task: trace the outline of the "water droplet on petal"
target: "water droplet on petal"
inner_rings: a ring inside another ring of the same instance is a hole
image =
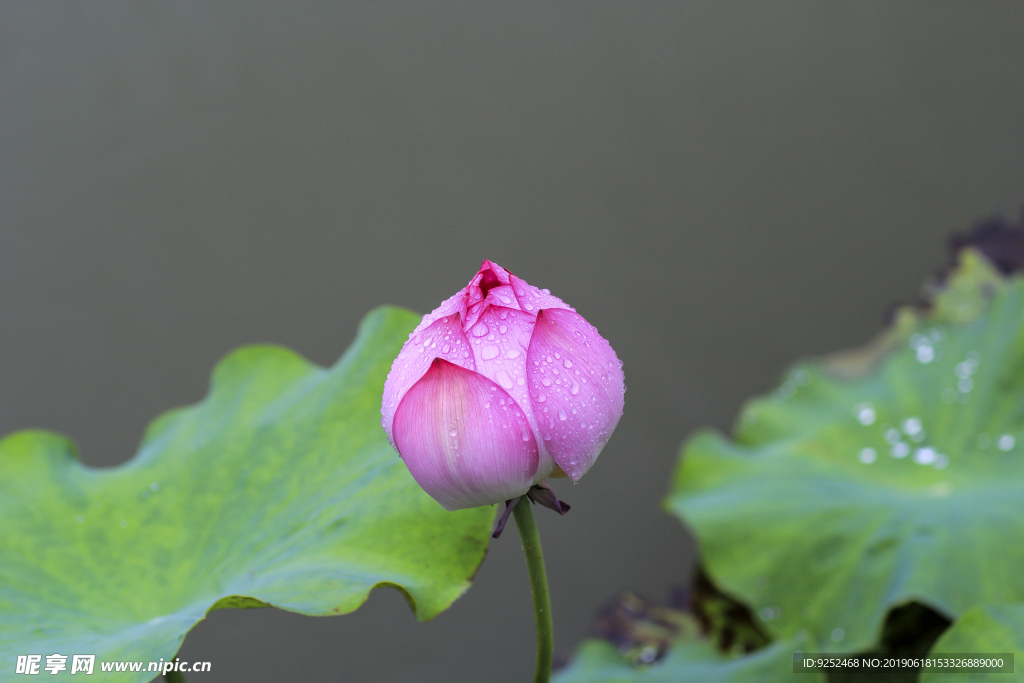
[[[511,389],[514,384],[512,379],[508,372],[503,369],[496,372],[496,377],[499,384],[506,389]]]
[[[547,397],[543,394],[538,394],[537,398],[538,402],[545,402]]]
[[[508,350],[505,356],[508,359],[513,359],[519,357],[521,352],[517,349],[513,348]]]
[[[563,364],[565,368],[572,368],[572,362],[567,358],[563,360]]]
[[[491,360],[497,357],[499,353],[499,347],[492,345],[484,346],[481,352],[481,356],[483,360]]]
[[[482,322],[479,322],[472,328],[471,333],[476,337],[482,337],[488,334],[489,330],[486,324]]]
[[[563,411],[559,410],[558,416],[561,421],[565,421],[567,419],[567,415]]]

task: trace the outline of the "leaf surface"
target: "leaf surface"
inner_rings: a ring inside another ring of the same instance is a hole
[[[953,618],[979,603],[1024,601],[1024,516],[1020,515],[1024,476],[1024,279],[1001,277],[977,251],[965,250],[958,268],[934,296],[930,309],[902,309],[893,328],[865,351],[797,365],[774,394],[751,401],[742,412],[734,439],[703,431],[685,444],[667,506],[694,531],[708,572],[722,589],[750,605],[776,639],[805,635],[824,651],[855,652],[876,644],[888,609],[916,599]]]
[[[487,549],[493,507],[447,512],[418,487],[380,427],[380,397],[389,366],[420,317],[397,308],[380,308],[367,315],[352,346],[331,369],[323,369],[280,347],[246,347],[227,356],[214,371],[210,393],[198,404],[164,414],[151,425],[135,458],[118,467],[100,470],[81,465],[71,443],[57,435],[35,431],[14,433],[0,443],[0,670],[11,673],[20,654],[55,654],[96,654],[95,680],[148,681],[154,674],[101,673],[99,661],[172,659],[188,630],[214,608],[272,606],[309,615],[346,614],[361,606],[374,586],[392,586],[404,593],[418,620],[428,620],[446,608],[466,590]]]
[[[741,657],[730,657],[720,654],[709,641],[697,639],[676,643],[662,661],[643,667],[635,667],[608,642],[601,640],[589,640],[582,644],[573,662],[553,678],[553,683],[678,683],[682,681],[699,681],[703,683],[758,683],[791,682],[794,676],[792,655],[796,648],[793,642],[780,642]],[[821,683],[826,679],[818,673],[800,674],[800,680],[809,683]]]
[[[933,647],[929,656],[941,657],[946,654],[979,654],[1016,653],[1013,674],[1006,673],[930,672],[921,674],[921,683],[967,683],[987,681],[1024,681],[1024,663],[1019,659],[1024,650],[1024,604],[978,606],[964,613],[940,638]]]

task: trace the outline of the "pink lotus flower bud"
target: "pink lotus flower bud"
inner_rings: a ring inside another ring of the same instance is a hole
[[[393,363],[382,394],[382,426],[419,485],[449,511],[516,499],[549,476],[567,476],[577,482],[593,464],[622,416],[625,387],[622,366],[608,342],[580,314],[546,290],[539,290],[486,259],[469,284],[422,319]]]

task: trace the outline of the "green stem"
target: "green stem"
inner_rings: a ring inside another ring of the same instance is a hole
[[[551,673],[553,653],[553,625],[548,588],[540,539],[532,513],[530,501],[524,495],[512,510],[522,542],[529,573],[534,606],[538,648],[534,683],[548,683]]]

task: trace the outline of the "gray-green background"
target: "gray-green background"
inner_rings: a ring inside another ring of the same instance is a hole
[[[242,343],[277,341],[327,365],[347,346],[363,313],[385,301],[425,312],[463,286],[486,256],[563,298],[596,325],[625,362],[627,410],[613,439],[581,485],[558,487],[574,509],[565,519],[539,512],[552,587],[558,648],[569,650],[585,635],[593,610],[623,587],[660,597],[688,576],[695,550],[681,526],[658,510],[680,441],[698,425],[728,428],[744,398],[765,390],[794,359],[861,343],[878,330],[891,303],[916,298],[920,282],[945,261],[944,236],[996,212],[1016,216],[1024,194],[1024,4],[999,2],[807,3],[38,3],[6,1],[0,14],[0,432],[40,426],[71,435],[89,465],[110,466],[130,458],[146,423],[163,410],[200,399],[215,360]],[[313,619],[274,610],[217,611],[187,637],[181,658],[212,661],[213,672],[189,681],[524,681],[532,669],[534,639],[527,578],[514,532],[494,543],[472,589],[436,621],[418,625],[396,591],[380,590],[355,615]]]

